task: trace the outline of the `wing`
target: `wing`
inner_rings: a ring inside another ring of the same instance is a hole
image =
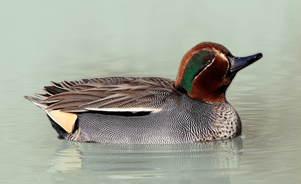
[[[58,83],[52,82],[52,86],[45,86],[44,90],[47,94],[34,94],[40,98],[24,96],[28,99],[46,111],[55,110],[59,110],[63,112],[71,112],[102,111],[129,111],[133,112],[144,111],[160,111],[163,105],[168,97],[177,97],[177,90],[173,87],[174,81],[165,78],[141,77],[109,77],[107,78],[84,79],[79,81],[71,81],[69,82],[65,81]]]

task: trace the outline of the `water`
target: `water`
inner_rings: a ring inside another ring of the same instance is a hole
[[[30,1],[0,1],[0,51],[1,112],[0,177],[1,183],[227,183],[300,183],[301,161],[300,157],[301,103],[300,97],[301,87],[300,63],[301,33],[301,1],[205,1],[152,1],[148,2],[136,1],[76,1],[72,0],[54,1]],[[42,93],[42,87],[51,81],[73,80],[109,76],[156,76],[175,79],[181,58],[192,47],[201,41],[210,41],[224,44],[235,56],[245,56],[261,52],[264,58],[238,73],[227,92],[227,98],[241,116],[243,123],[243,136],[232,140],[195,144],[159,145],[112,145],[77,143],[59,140],[43,112],[22,97],[36,93]]]

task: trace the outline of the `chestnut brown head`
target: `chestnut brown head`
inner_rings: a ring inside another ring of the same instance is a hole
[[[175,84],[174,84],[177,89],[186,93],[192,98],[206,102],[213,103],[220,103],[225,102],[225,93],[227,89],[234,77],[237,72],[242,69],[249,65],[258,60],[262,57],[261,53],[245,57],[236,57],[232,55],[228,49],[223,46],[219,44],[208,42],[204,42],[197,45],[188,51],[184,56],[182,60],[180,65],[179,70]]]

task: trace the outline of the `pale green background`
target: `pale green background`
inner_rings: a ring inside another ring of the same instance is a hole
[[[301,113],[300,97],[301,87],[300,63],[301,55],[301,1],[254,0],[250,1],[233,0],[225,1],[103,1],[55,0],[51,1],[31,0],[0,0],[0,80],[1,84],[0,111],[1,115],[0,132],[0,183],[185,183],[301,183],[301,149],[300,145]],[[181,58],[192,47],[201,41],[210,41],[224,44],[235,56],[246,56],[262,51],[264,57],[238,74],[227,92],[227,99],[237,110],[243,120],[243,135],[237,139],[212,143],[151,146],[144,145],[110,145],[75,143],[56,139],[56,135],[44,113],[22,96],[41,92],[44,85],[50,85],[49,81],[76,80],[87,78],[110,76],[155,76],[175,79]]]

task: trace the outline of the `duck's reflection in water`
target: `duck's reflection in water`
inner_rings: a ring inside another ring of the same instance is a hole
[[[78,170],[79,171],[86,171],[94,174],[98,173],[97,177],[104,179],[124,179],[161,178],[176,180],[180,180],[213,177],[219,180],[224,179],[229,182],[230,168],[239,168],[242,145],[242,139],[239,137],[234,139],[221,141],[200,143],[175,144],[165,145],[123,145],[109,144],[87,143],[82,143],[62,141],[61,147],[57,149],[56,156],[52,162],[51,170],[54,172],[61,171],[65,172]]]

